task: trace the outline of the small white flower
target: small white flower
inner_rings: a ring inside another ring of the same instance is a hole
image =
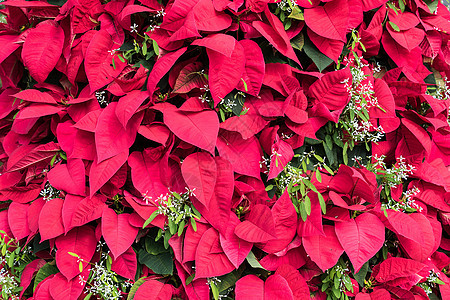
[[[138,25],[134,23],[132,26],[130,26],[131,31],[129,32],[133,33],[133,32],[137,33],[137,31]]]

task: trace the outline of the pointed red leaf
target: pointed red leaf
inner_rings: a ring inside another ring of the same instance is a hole
[[[212,1],[208,0],[201,0],[194,6],[193,13],[197,29],[201,31],[220,31],[226,29],[230,26],[232,22],[232,18],[228,14],[221,12],[215,11]]]
[[[334,266],[344,251],[336,235],[334,227],[329,225],[324,225],[324,230],[325,236],[316,236],[302,237],[302,243],[307,253],[316,264],[324,271]]]
[[[51,238],[54,238],[64,233],[64,229],[62,219],[62,208],[64,200],[59,198],[55,198],[46,202],[41,211],[39,218],[39,230],[41,237],[41,241],[47,240]]]
[[[42,92],[38,90],[32,89],[27,89],[20,92],[13,95],[13,96],[26,101],[33,102],[44,103],[53,104],[57,104],[56,101],[50,94]]]
[[[85,169],[83,161],[80,159],[68,159],[66,164],[60,164],[52,168],[48,173],[48,179],[51,185],[57,189],[65,191],[68,193],[78,195],[85,195]]]
[[[378,272],[374,278],[379,282],[385,282],[396,279],[400,277],[407,277],[416,274],[426,267],[426,265],[416,261],[409,259],[398,257],[392,257],[383,261],[379,266]]]
[[[213,228],[209,228],[203,235],[199,242],[195,257],[196,267],[196,278],[202,278],[219,276],[227,274],[235,269],[233,265],[229,260],[221,248],[219,240],[219,233]]]
[[[236,283],[236,287],[235,291],[236,295],[236,300],[259,300],[264,299],[264,282],[258,277],[254,275],[247,275],[239,279]]]
[[[114,50],[120,47],[120,45],[116,44],[107,30],[100,30],[92,38],[86,51],[84,65],[89,83],[91,93],[99,89],[112,82],[114,78],[118,76],[125,67],[126,63],[121,61],[116,55]],[[111,63],[114,58],[114,65]]]
[[[168,72],[175,63],[180,56],[187,50],[187,46],[176,51],[168,53],[157,60],[150,73],[147,84],[147,89],[148,93],[151,97],[157,86],[162,77]]]
[[[241,265],[251,250],[253,244],[249,242],[243,240],[238,237],[234,232],[236,227],[240,222],[235,214],[230,214],[230,218],[226,228],[225,235],[220,235],[220,243],[222,247],[224,252],[227,256],[230,261],[231,261],[237,270]]]
[[[264,299],[279,299],[294,300],[294,297],[288,283],[285,278],[278,274],[270,275],[265,282],[264,287]]]
[[[208,82],[205,76],[201,71],[203,70],[204,66],[199,62],[194,62],[185,66],[180,72],[177,78],[172,92],[175,93],[180,93],[180,94],[189,92],[195,88],[204,88],[208,83]],[[185,101],[184,105],[187,103]]]
[[[197,152],[186,157],[182,164],[181,169],[184,179],[189,188],[194,191],[197,199],[208,208],[212,195],[213,195],[217,177],[217,170],[215,161],[209,154],[201,152]]]
[[[117,118],[122,125],[123,128],[129,128],[128,124],[139,107],[148,97],[148,93],[138,90],[134,90],[129,93],[121,98],[120,99],[116,107],[115,112]]]
[[[114,257],[118,257],[129,249],[135,240],[139,229],[131,226],[128,220],[130,216],[130,214],[125,213],[117,215],[115,211],[109,208],[107,208],[103,211],[101,227],[103,236],[106,242]]]
[[[217,147],[219,154],[228,160],[232,164],[234,172],[241,174],[251,176],[256,178],[260,178],[260,162],[262,154],[261,147],[256,137],[254,136],[244,140],[239,133],[234,132],[222,131],[217,140]]]
[[[256,204],[252,209],[249,214],[248,219],[242,222],[236,226],[234,233],[240,238],[246,241],[256,243],[266,242],[273,239],[277,238],[275,230],[275,224],[273,216],[268,206],[261,204]]]
[[[245,67],[242,79],[239,83],[237,88],[242,91],[254,96],[258,96],[261,88],[265,73],[265,64],[263,55],[261,49],[257,43],[251,40],[242,40],[238,42],[243,46],[245,57]],[[247,87],[245,87],[244,82],[245,82]]]
[[[281,275],[287,281],[295,299],[306,299],[304,300],[310,299],[310,292],[306,280],[301,276],[299,271],[292,266],[286,264],[281,266],[277,269],[275,274]]]
[[[32,77],[39,83],[41,83],[45,81],[50,73],[56,65],[61,55],[64,42],[64,31],[55,20],[47,20],[39,23],[35,28],[31,29],[26,38],[22,52],[22,57],[24,64],[29,70]]]
[[[166,110],[164,113],[164,122],[173,133],[182,140],[207,151],[213,154],[216,144],[219,127],[219,122],[217,114],[211,110],[192,113],[180,111],[181,110]]]
[[[139,286],[133,299],[138,300],[171,300],[173,292],[173,287],[169,284],[165,284],[160,282],[156,280],[151,279],[146,281],[141,285]]]
[[[216,34],[211,34],[204,38],[195,40],[191,45],[203,46],[204,47],[217,52],[228,57],[231,57],[236,43],[237,42],[235,38],[229,35],[220,33]]]
[[[327,3],[323,6],[319,6],[309,9],[304,9],[304,18],[307,26],[317,34],[323,37],[344,42],[346,42],[346,33],[348,25],[349,11],[348,0],[336,0]]]
[[[272,208],[272,215],[274,216],[275,228],[275,234],[277,237],[277,239],[272,239],[267,242],[261,249],[268,253],[274,253],[282,250],[287,247],[294,237],[296,232],[297,218],[297,214],[295,209],[290,198],[289,194],[286,190],[282,195],[276,202]]]
[[[282,22],[273,14],[272,14],[267,6],[264,12],[270,24],[265,23],[261,21],[254,21],[251,25],[273,45],[280,53],[296,62],[301,65],[290,43],[290,40],[285,30]]]
[[[385,228],[383,224],[375,215],[368,213],[364,213],[355,218],[345,222],[336,222],[335,226],[335,230],[340,243],[349,257],[356,274],[365,262],[366,262],[370,259],[380,250],[384,243],[385,239]]]
[[[86,284],[87,281],[81,282],[79,278],[74,278],[68,281],[61,273],[57,273],[50,281],[49,288],[50,294],[53,298],[51,299],[59,299],[76,300],[81,295]],[[89,272],[86,268],[81,275],[85,278],[89,278]]]
[[[128,149],[124,152],[120,153],[115,156],[103,161],[99,164],[95,159],[91,167],[89,176],[90,192],[91,197],[116,173],[127,160],[128,156]]]
[[[352,76],[348,67],[344,69],[327,73],[322,78],[318,80],[310,87],[309,91],[312,97],[317,101],[324,104],[330,111],[335,110],[339,110],[345,107],[349,100],[349,94],[346,87],[344,80],[350,79],[349,80],[348,84],[351,84],[351,80]]]
[[[111,266],[111,270],[123,277],[129,279],[134,280],[136,275],[137,269],[137,259],[136,254],[131,246],[129,249],[118,257],[114,259]]]
[[[18,240],[24,239],[23,238],[28,236],[31,232],[28,225],[28,211],[29,205],[12,202],[9,206],[7,211],[8,213],[8,220],[9,226],[13,234],[14,235],[10,237],[14,237]]]
[[[56,263],[58,268],[68,281],[81,273],[79,269],[79,259],[69,254],[69,252],[77,254],[82,261],[83,270],[87,267],[94,254],[96,249],[97,241],[94,231],[89,225],[72,229],[67,235],[58,237],[55,241],[56,246],[58,249],[56,252]]]

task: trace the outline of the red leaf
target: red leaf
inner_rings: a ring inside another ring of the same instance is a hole
[[[237,270],[241,265],[251,250],[253,244],[249,242],[243,240],[238,237],[234,232],[236,227],[240,222],[236,215],[233,212],[230,216],[229,222],[226,227],[225,235],[220,235],[220,243],[222,247],[224,252],[227,256],[230,261],[231,261]]]
[[[152,69],[148,78],[147,87],[148,95],[152,96],[155,90],[157,85],[161,79],[170,69],[175,63],[180,56],[184,54],[188,47],[184,47],[174,52],[170,52],[158,59]]]
[[[0,44],[4,46],[0,49],[0,63],[2,62],[16,50],[20,45],[17,43],[18,37],[17,35],[2,35],[0,38]]]
[[[263,55],[261,49],[255,41],[249,40],[242,40],[238,42],[243,46],[245,57],[245,67],[242,79],[239,83],[237,89],[238,89],[247,93],[254,96],[258,96],[262,85],[265,73],[265,64]],[[246,85],[245,88],[244,81]]]
[[[390,9],[388,13],[390,21],[397,25],[398,29],[402,31],[410,29],[417,26],[420,22],[417,16],[410,12],[393,11],[395,10]]]
[[[340,244],[335,232],[334,227],[329,225],[324,225],[324,230],[325,236],[316,236],[302,237],[302,243],[307,253],[316,264],[324,271],[334,266],[344,251],[344,250]]]
[[[97,240],[93,229],[89,226],[84,226],[75,228],[68,232],[67,235],[58,237],[55,241],[56,246],[58,249],[56,252],[56,263],[58,268],[65,277],[69,280],[73,279],[76,276],[81,273],[79,269],[79,258],[81,259],[83,268],[84,270],[88,266],[96,250]],[[80,258],[75,257],[69,254],[69,252],[77,254]]]
[[[50,294],[53,298],[51,299],[59,299],[76,300],[82,293],[84,289],[86,282],[80,283],[79,278],[74,278],[68,281],[61,273],[57,273],[50,281],[49,288]],[[89,271],[86,269],[83,273],[83,278],[89,278]]]
[[[330,58],[334,61],[337,62],[342,52],[345,43],[340,40],[331,39],[323,37],[317,34],[309,28],[308,27],[307,33],[308,31],[308,36],[313,43],[318,49],[321,52],[325,55]]]
[[[281,275],[287,281],[295,299],[310,299],[310,292],[306,280],[301,276],[299,271],[292,266],[286,264],[281,266],[277,269],[275,274]]]
[[[264,283],[261,279],[254,275],[247,275],[239,279],[236,283],[236,287],[235,292],[236,296],[236,300],[259,300],[264,299]]]
[[[187,65],[181,70],[178,76],[173,89],[172,93],[186,93],[190,92],[193,88],[204,88],[204,86],[208,84],[208,82],[204,74],[200,73],[203,69],[203,65],[199,62],[195,62]]]
[[[275,224],[273,216],[268,206],[261,204],[256,204],[252,209],[249,214],[248,219],[242,222],[236,226],[234,233],[240,238],[246,241],[255,243],[266,242],[273,239],[277,238],[275,230]]]
[[[106,197],[99,195],[95,195],[92,197],[87,197],[82,200],[76,205],[76,209],[73,213],[70,218],[70,224],[69,228],[78,227],[88,223],[101,217],[103,211],[107,206],[105,203]],[[64,214],[64,208],[63,211]]]
[[[114,78],[118,76],[125,67],[126,63],[121,61],[114,52],[114,50],[120,47],[113,40],[110,34],[105,30],[100,30],[92,38],[86,51],[84,65],[89,83],[91,93],[99,89],[112,82]],[[114,57],[115,69],[112,63]]]
[[[129,128],[128,124],[130,120],[138,109],[141,104],[148,98],[148,93],[138,90],[134,90],[129,93],[120,99],[116,107],[115,112],[117,118],[122,125],[123,128]]]
[[[433,229],[427,217],[419,213],[414,213],[409,216],[415,220],[417,224],[415,228],[419,233],[423,239],[423,243],[418,243],[412,240],[406,238],[402,236],[398,236],[398,239],[403,249],[405,250],[409,257],[419,262],[426,263],[434,251],[435,241]]]
[[[269,173],[268,176],[268,180],[272,179],[278,176],[279,173],[282,172],[287,165],[292,159],[294,157],[294,153],[292,148],[290,144],[289,144],[283,140],[277,135],[277,140],[272,146],[271,153],[272,157],[270,163]]]
[[[320,79],[310,86],[309,91],[312,97],[317,101],[324,104],[330,111],[335,110],[339,110],[343,109],[348,102],[349,98],[349,94],[345,85],[343,81],[349,79],[348,84],[351,84],[351,80],[352,76],[349,67],[341,70],[330,72],[326,74]]]
[[[137,131],[143,117],[143,114],[138,114],[133,116],[128,123],[127,127],[125,129],[116,115],[117,102],[115,102],[110,104],[103,110],[98,119],[97,126],[95,132],[95,138],[97,154],[97,162],[100,163],[105,160],[128,150],[134,142],[136,137]]]
[[[210,228],[212,228],[210,226],[199,222],[197,222],[197,231],[194,231],[194,230],[191,225],[187,227],[184,240],[183,249],[183,259],[182,263],[185,263],[189,261],[194,261],[197,248],[200,240],[204,233]]]
[[[137,270],[137,259],[136,254],[131,246],[129,249],[118,257],[114,259],[111,266],[111,270],[115,272],[119,275],[123,277],[128,279],[135,280],[135,278]]]
[[[139,286],[133,299],[138,300],[171,300],[173,292],[173,287],[168,284],[164,284],[156,280],[151,279],[146,281],[141,285]]]
[[[273,14],[272,14],[267,6],[264,13],[268,20],[269,24],[259,21],[253,21],[252,26],[268,40],[280,53],[289,58],[293,60],[300,65],[301,65],[290,43],[290,40],[285,30],[282,22]]]
[[[201,31],[220,31],[226,29],[231,25],[232,21],[231,17],[225,13],[219,12],[216,11],[211,0],[200,0],[195,6],[193,10],[194,19],[196,24],[197,29]]]
[[[95,159],[91,167],[89,176],[90,190],[90,196],[92,197],[95,193],[97,191],[116,173],[127,160],[128,156],[128,149],[127,151],[120,153],[115,156],[103,161],[99,164]]]
[[[164,110],[164,122],[173,133],[182,140],[207,151],[214,155],[214,151],[216,144],[219,127],[219,121],[216,113],[211,110],[192,113],[180,111],[181,110]]]
[[[219,33],[217,34],[211,34],[204,38],[196,40],[190,44],[193,45],[202,46],[215,51],[221,54],[231,58],[234,49],[237,42],[235,38],[229,35]],[[207,31],[212,31],[211,29]]]
[[[379,266],[378,272],[375,277],[377,281],[382,283],[402,277],[407,277],[416,274],[426,267],[426,265],[416,261],[409,259],[398,257],[392,257],[383,261]]]
[[[345,222],[335,222],[335,230],[340,243],[349,257],[356,274],[365,262],[366,262],[376,254],[380,250],[384,243],[385,239],[385,228],[383,224],[375,215],[368,213],[364,213],[355,218]]]
[[[410,51],[420,45],[420,44],[423,40],[425,36],[425,32],[421,29],[417,28],[412,28],[407,30],[403,30],[399,32],[395,31],[396,30],[391,29],[391,25],[387,26],[388,31],[392,38],[400,45],[409,51]]]
[[[129,249],[135,240],[139,229],[134,227],[130,225],[128,221],[130,214],[125,213],[117,215],[115,211],[107,207],[103,212],[102,219],[102,234],[106,242],[114,257],[118,257]]]
[[[245,66],[245,59],[244,48],[240,43],[236,43],[231,57],[228,57],[216,51],[208,49],[207,50],[209,61],[209,85],[211,93],[215,106],[228,94],[237,86],[243,74]]]
[[[161,160],[154,160],[149,153],[151,151],[145,151],[141,153],[139,152],[133,152],[128,159],[128,162],[131,168],[131,173],[133,184],[139,192],[143,195],[145,194],[150,199],[154,200],[161,195],[166,195],[168,192],[168,187],[162,182],[161,175]]]
[[[282,196],[278,199],[272,208],[272,214],[274,218],[275,226],[275,234],[278,238],[269,240],[261,249],[268,253],[274,253],[282,250],[287,247],[294,237],[296,232],[297,214],[295,209],[290,198],[289,194],[286,190]]]
[[[388,228],[398,235],[400,235],[404,237],[412,240],[420,244],[424,241],[421,233],[416,230],[418,226],[415,220],[409,215],[405,213],[389,209],[386,212],[388,216],[387,219],[383,214],[379,214],[380,218]]]
[[[33,29],[31,29],[26,38],[22,52],[22,57],[24,64],[29,70],[32,77],[39,83],[43,83],[56,65],[61,55],[64,42],[64,31],[55,20],[47,20],[42,22],[41,22]]]
[[[239,133],[224,131],[222,131],[217,140],[217,147],[219,154],[230,162],[235,172],[241,174],[251,176],[256,178],[260,178],[260,167],[259,163],[262,155],[261,147],[257,138],[253,136],[245,140],[241,136]]]
[[[33,104],[26,107],[20,110],[20,112],[17,116],[16,118],[17,120],[34,118],[38,118],[44,116],[52,115],[57,113],[65,109],[64,107],[61,107],[48,104],[43,104],[39,103],[37,104]]]
[[[309,9],[304,9],[304,18],[307,26],[313,31],[320,36],[334,40],[339,40],[346,43],[346,33],[348,25],[349,10],[348,1],[346,0],[336,0],[327,3],[323,6],[319,6]]]
[[[39,230],[41,237],[41,242],[49,239],[54,238],[64,233],[64,229],[62,219],[62,208],[64,200],[59,198],[55,198],[46,202],[41,211],[39,218]]]
[[[278,274],[270,275],[265,282],[264,289],[264,299],[283,299],[290,300],[290,299],[294,300],[294,297],[288,283],[285,278]]]
[[[80,159],[68,159],[66,164],[60,164],[52,168],[48,173],[48,179],[51,185],[57,189],[65,191],[68,193],[78,195],[85,195],[85,169],[83,161]]]
[[[217,177],[217,171],[216,164],[213,158],[208,153],[197,152],[186,157],[182,164],[181,169],[184,179],[189,188],[194,191],[197,199],[208,208],[211,198],[214,193],[214,189]]]
[[[44,103],[53,104],[57,104],[55,99],[48,93],[45,93],[38,90],[32,89],[27,89],[13,95],[12,96],[31,102]]]
[[[23,239],[23,238],[28,236],[31,232],[28,225],[28,211],[29,205],[12,202],[9,206],[7,211],[8,213],[8,220],[9,226],[13,234],[13,237],[19,240]]]
[[[220,123],[220,128],[229,131],[239,132],[243,139],[245,140],[252,137],[258,133],[268,125],[268,121],[264,120],[260,115],[256,114],[246,113],[248,114],[238,116],[234,116],[227,119],[224,122]]]
[[[202,278],[219,276],[224,275],[234,270],[234,266],[229,260],[221,248],[219,241],[219,233],[213,228],[209,228],[203,235],[199,242],[195,257],[196,267],[196,278]]]

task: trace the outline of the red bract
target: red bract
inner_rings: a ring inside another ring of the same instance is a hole
[[[330,0],[241,0],[37,1],[7,0],[0,7],[0,232],[2,299],[223,299],[447,299],[449,291],[450,211],[450,50],[450,13],[442,1]]]

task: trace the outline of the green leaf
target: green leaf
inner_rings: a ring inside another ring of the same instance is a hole
[[[304,21],[304,17],[303,13],[298,6],[295,6],[292,10],[291,14],[287,17],[290,18],[298,20],[303,21]]]
[[[81,261],[79,263],[79,267],[78,265],[80,273],[83,271],[83,265]]]
[[[85,296],[83,300],[87,300],[90,299],[93,294],[94,293],[89,293],[89,294]]]
[[[398,32],[400,32],[400,30],[398,26],[394,23],[390,21],[389,22],[389,23],[393,29],[394,30]]]
[[[185,284],[188,285],[190,284],[195,277],[195,273],[193,273],[193,274],[186,278]]]
[[[180,224],[178,226],[178,232],[177,230],[178,236],[181,236],[182,232],[183,233],[185,225],[185,220],[182,220]]]
[[[211,281],[210,286],[214,299],[217,300],[219,299],[219,292],[217,286],[212,282]]]
[[[304,44],[303,49],[308,57],[313,61],[319,70],[319,72],[321,72],[332,63],[333,63],[333,60],[321,53],[309,40],[305,40]]]
[[[305,211],[308,216],[311,215],[311,201],[309,197],[307,196],[306,195],[304,203],[305,209]]]
[[[322,182],[321,174],[318,168],[317,170],[316,168],[315,175],[318,182]]]
[[[159,48],[159,47],[156,41],[154,39],[153,42],[153,49],[156,55],[158,56],[160,55]]]
[[[138,257],[139,263],[144,264],[154,272],[154,273],[159,274],[167,275],[168,274],[173,275],[173,255],[169,252],[165,252],[157,255],[153,255],[147,252],[142,248],[138,253]]]
[[[33,291],[34,292],[38,284],[48,277],[59,272],[58,268],[56,266],[54,260],[53,262],[45,264],[42,268],[40,268],[36,275],[34,282]]]
[[[319,201],[321,208],[323,214],[326,214],[326,204],[323,197],[321,193],[317,193]]]
[[[79,258],[79,255],[77,254],[72,252],[68,252],[68,254],[74,257]]]
[[[250,251],[246,258],[247,262],[249,263],[251,267],[256,268],[264,269],[265,270],[261,265],[257,259],[252,251]]]
[[[144,228],[150,224],[156,217],[159,214],[159,210],[155,210],[150,216],[144,223],[142,228]]]
[[[195,218],[190,218],[191,225],[195,233],[197,231],[197,227],[196,223]]]
[[[353,274],[353,275],[355,279],[362,288],[363,286],[364,288],[365,284],[364,282],[369,269],[369,262],[366,262],[360,269],[358,272],[359,273]]]
[[[234,286],[235,286],[236,281],[239,279],[239,273],[238,271],[234,271],[232,272],[227,274],[219,277],[217,278],[221,281],[217,283],[217,286],[219,293],[223,292],[228,289]]]
[[[144,280],[148,277],[144,277],[140,278],[135,282],[131,288],[129,293],[128,294],[127,300],[133,300],[135,295],[135,294],[140,286],[146,281]]]

